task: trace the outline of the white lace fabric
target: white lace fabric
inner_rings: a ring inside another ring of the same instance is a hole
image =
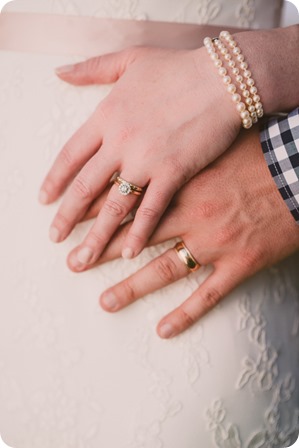
[[[0,367],[0,433],[7,444],[15,448],[111,448],[283,448],[292,444],[297,437],[299,429],[299,304],[298,254],[274,267],[259,273],[239,287],[193,327],[172,340],[161,340],[154,329],[161,318],[188,297],[210,272],[210,267],[204,268],[175,284],[141,299],[119,312],[108,314],[98,305],[98,297],[103,290],[133,272],[174,243],[170,242],[145,250],[138,259],[129,261],[119,260],[80,274],[71,273],[64,261],[70,250],[81,242],[91,223],[80,223],[65,242],[55,245],[48,238],[48,228],[60,202],[42,207],[37,200],[40,183],[64,143],[90,115],[98,103],[110,90],[110,86],[75,87],[62,82],[54,75],[54,68],[75,59],[60,56],[2,51],[0,78],[0,208],[1,212]],[[194,20],[189,8],[217,7],[224,1],[194,1],[156,2],[88,0],[39,2],[34,1],[14,1],[7,9],[50,13],[143,18],[189,21]],[[274,14],[275,2],[237,2],[232,0],[224,3],[231,12],[246,3],[252,6],[256,18],[258,8],[268,8]],[[235,25],[233,13],[229,21]],[[263,24],[251,22],[252,27]]]

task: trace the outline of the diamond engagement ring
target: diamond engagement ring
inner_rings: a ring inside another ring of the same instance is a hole
[[[136,185],[132,184],[118,176],[117,176],[114,182],[115,183],[119,185],[118,189],[121,194],[126,196],[127,195],[131,194],[140,195],[142,194],[143,188]]]

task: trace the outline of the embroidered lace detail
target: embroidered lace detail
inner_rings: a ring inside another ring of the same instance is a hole
[[[237,7],[236,12],[237,24],[239,27],[243,27],[250,28],[252,25],[255,18],[256,4],[256,0],[242,0],[238,6]]]
[[[292,410],[288,407],[282,405],[289,401],[295,389],[295,384],[294,380],[290,374],[276,384],[273,390],[271,403],[265,413],[263,426],[253,433],[247,442],[242,442],[239,426],[226,421],[227,412],[220,398],[214,400],[211,405],[206,411],[205,414],[207,421],[207,429],[213,433],[213,438],[214,446],[218,448],[284,448],[291,445],[297,440],[299,432],[299,408]]]

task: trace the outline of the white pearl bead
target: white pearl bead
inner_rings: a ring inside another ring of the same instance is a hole
[[[251,105],[248,107],[248,109],[250,113],[255,112],[255,106]]]
[[[210,55],[214,52],[214,48],[212,47],[208,48],[207,49],[208,54],[210,54]]]
[[[232,51],[234,53],[232,54],[238,55],[236,54],[240,54],[241,51],[239,47],[234,47]]]
[[[237,61],[240,62],[244,61],[244,56],[241,54],[240,53],[237,57]]]
[[[240,75],[236,76],[236,78],[237,82],[241,83],[243,81],[243,77]]]
[[[212,41],[210,37],[205,37],[203,43],[204,41],[204,45],[207,45],[212,43]]]
[[[263,109],[258,109],[257,111],[257,115],[259,118],[263,117]]]
[[[234,41],[230,41],[229,44],[230,48],[232,48],[236,47],[236,42]]]
[[[241,96],[239,94],[235,93],[232,97],[232,99],[235,103],[239,103],[241,100]]]
[[[246,129],[250,129],[252,126],[252,121],[247,124],[244,124],[243,122],[243,127]]]
[[[232,94],[234,94],[236,91],[236,86],[233,84],[229,84],[227,88],[227,91]]]
[[[246,118],[242,120],[243,124],[246,125],[252,124],[252,119],[250,118]]]
[[[258,121],[258,120],[257,116],[253,117],[252,116],[252,121],[253,123],[257,123]]]
[[[231,56],[228,52],[224,57],[225,60],[227,61],[231,60]]]
[[[230,76],[224,76],[223,80],[224,84],[228,84],[227,85],[231,83],[231,79]]]
[[[221,76],[225,76],[227,74],[227,70],[223,67],[219,68],[218,72]]]
[[[261,102],[257,102],[255,105],[255,108],[258,109],[262,109],[262,103]]]
[[[242,83],[240,85],[240,89],[243,90],[245,90],[247,88],[246,84]]]
[[[225,38],[231,35],[230,34],[228,31],[224,30],[222,31],[221,31],[219,36]]]
[[[243,89],[242,94],[245,98],[248,98],[250,96],[250,92],[248,90],[244,90]]]
[[[224,55],[225,55],[229,52],[228,51],[226,48],[222,48],[221,50],[221,54]]]
[[[215,52],[214,52],[210,54],[211,59],[214,60],[219,59],[218,54]]]
[[[239,69],[235,67],[234,69],[233,67],[232,73],[237,76],[239,73]]]
[[[254,86],[253,85],[250,89],[250,93],[254,95],[257,93],[257,88]]]
[[[252,73],[248,70],[245,70],[243,74],[246,78],[250,78],[251,74]]]
[[[245,101],[246,103],[246,104],[250,106],[250,104],[251,106],[253,102],[252,98],[248,97],[248,99],[247,97]]]
[[[249,113],[246,109],[245,111],[242,111],[241,114],[241,118],[244,119],[249,117]]]
[[[239,102],[236,107],[239,112],[241,112],[245,111],[246,107],[246,106],[243,102]]]
[[[258,95],[254,95],[253,97],[253,101],[256,103],[260,102],[260,96]]]
[[[248,78],[247,81],[247,85],[249,86],[253,86],[254,84],[254,80],[252,78]]]
[[[248,65],[246,62],[241,62],[240,66],[242,70],[243,70],[247,69]]]
[[[235,67],[235,63],[232,59],[228,64],[230,68],[231,68]]]
[[[217,68],[221,67],[222,66],[222,62],[219,58],[218,60],[215,60],[214,63]]]

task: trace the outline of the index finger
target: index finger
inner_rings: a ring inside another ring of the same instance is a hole
[[[102,143],[102,123],[100,110],[98,107],[91,116],[72,136],[65,144],[57,156],[41,185],[39,195],[39,201],[43,204],[47,204],[56,200],[63,192],[71,180],[86,163],[99,149]]]

